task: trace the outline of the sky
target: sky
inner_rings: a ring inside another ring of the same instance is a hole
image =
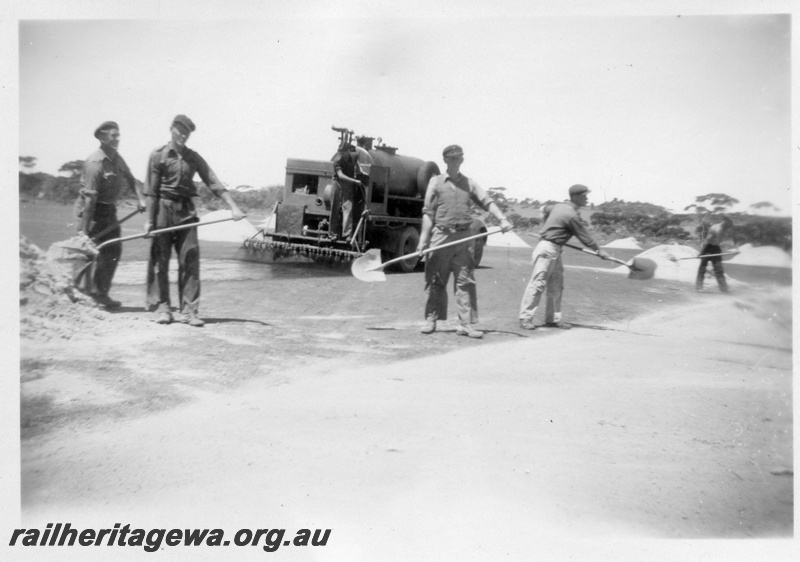
[[[791,20],[789,14],[748,12],[710,15],[695,2],[695,11],[602,10],[538,11],[519,2],[514,9],[456,9],[453,3],[428,2],[404,11],[364,2],[297,2],[297,9],[252,10],[253,2],[231,3],[229,10],[213,10],[203,1],[191,20],[179,12],[160,19],[102,18],[98,19],[20,18],[18,28],[19,118],[19,156],[36,156],[39,171],[55,174],[64,162],[84,159],[98,146],[92,131],[105,119],[120,123],[122,154],[139,180],[143,177],[149,151],[169,141],[169,126],[176,113],[187,114],[198,126],[188,145],[199,152],[229,187],[283,184],[286,158],[329,159],[338,143],[331,126],[345,127],[397,147],[399,153],[437,162],[443,168],[441,149],[454,142],[465,148],[464,172],[485,187],[505,187],[508,197],[563,200],[570,184],[583,183],[592,189],[590,201],[646,201],[680,211],[706,193],[725,193],[740,200],[742,208],[766,200],[787,214],[791,213]]]

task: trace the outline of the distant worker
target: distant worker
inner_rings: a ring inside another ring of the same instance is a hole
[[[356,186],[361,184],[361,180],[357,179],[358,169],[357,163],[358,155],[355,148],[346,141],[342,141],[333,160],[334,168],[334,175],[332,187],[330,225],[329,232],[331,238],[344,240],[349,242],[353,234],[353,209]]]
[[[431,178],[426,191],[423,213],[421,233],[417,251],[460,240],[476,234],[470,231],[473,219],[469,212],[471,203],[475,203],[498,219],[503,232],[509,231],[513,227],[484,189],[459,171],[464,160],[462,147],[450,144],[443,151],[443,159],[447,166],[446,173]],[[476,246],[473,240],[427,254],[425,269],[425,289],[427,296],[425,311],[425,323],[421,331],[425,334],[434,333],[437,321],[447,319],[448,311],[447,285],[452,272],[455,279],[455,295],[459,324],[456,334],[480,339],[484,334],[470,325],[478,322],[477,294],[474,273],[476,266],[474,251]]]
[[[79,217],[79,233],[91,238],[98,244],[111,239],[119,238],[121,234],[116,208],[119,198],[127,188],[135,190],[138,200],[138,207],[141,213],[145,208],[145,201],[141,188],[136,186],[136,182],[127,164],[119,153],[120,133],[118,123],[111,121],[105,121],[94,131],[94,135],[100,142],[100,147],[85,160],[80,180],[81,186],[79,198],[76,202]],[[93,275],[89,275],[85,280],[84,290],[104,309],[116,309],[122,304],[111,298],[109,293],[122,251],[122,244],[111,244],[101,249],[94,262]],[[101,236],[96,235],[104,232]]]
[[[223,199],[231,210],[234,220],[241,220],[244,215],[214,172],[200,155],[187,147],[186,142],[197,127],[186,115],[176,115],[170,127],[171,141],[151,153],[145,178],[144,193],[147,198],[147,221],[145,227],[147,234],[153,230],[199,222],[192,198],[198,195],[193,179],[197,172],[203,182],[214,194]],[[204,326],[204,321],[198,317],[200,293],[200,257],[197,228],[183,230],[153,235],[146,279],[147,306],[156,313],[155,322],[166,325],[173,321],[168,273],[172,247],[176,252],[179,265],[178,286],[181,321],[195,327]]]
[[[728,293],[729,291],[722,264],[722,256],[718,255],[722,253],[721,245],[723,240],[732,234],[733,221],[728,216],[723,216],[721,222],[712,225],[703,239],[701,245],[700,256],[711,256],[709,257],[701,257],[696,279],[696,291],[702,291],[707,268],[710,261],[721,292]]]
[[[596,252],[603,259],[608,259],[609,255],[600,249],[589,233],[585,224],[579,214],[579,209],[587,204],[589,190],[586,186],[577,184],[569,188],[569,200],[547,206],[544,210],[545,217],[540,234],[540,241],[533,251],[533,274],[527,286],[520,306],[519,319],[520,327],[527,330],[535,330],[534,317],[542,297],[546,290],[545,326],[563,329],[570,329],[571,325],[562,321],[561,304],[563,292],[563,268],[562,255],[563,245],[575,236],[586,246]]]

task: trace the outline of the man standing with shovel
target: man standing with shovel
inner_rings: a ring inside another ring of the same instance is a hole
[[[121,232],[115,206],[127,185],[135,189],[139,200],[139,211],[145,211],[145,201],[141,189],[137,188],[135,180],[128,166],[118,151],[120,139],[119,125],[115,122],[107,120],[95,130],[94,135],[100,142],[100,147],[84,161],[81,177],[81,190],[77,203],[81,208],[79,218],[80,222],[79,233],[99,244],[107,240],[118,238]],[[86,293],[92,296],[102,309],[117,309],[121,303],[109,296],[111,285],[122,251],[120,244],[112,244],[101,249],[95,260],[90,274],[86,275],[83,284]]]
[[[145,227],[145,232],[199,222],[192,198],[198,195],[193,179],[197,173],[205,185],[225,201],[232,212],[233,220],[241,220],[244,215],[213,171],[201,156],[185,145],[196,126],[186,115],[176,115],[170,127],[171,141],[151,153],[145,180],[144,192],[147,197],[147,221]],[[168,271],[173,246],[179,261],[178,286],[180,303],[181,321],[195,327],[201,327],[205,322],[197,316],[200,296],[200,258],[198,238],[196,227],[153,235],[147,273],[147,306],[156,313],[155,322],[169,325],[173,320],[171,308]]]
[[[430,243],[432,250],[441,245],[469,238],[472,219],[469,213],[471,203],[475,203],[499,219],[502,232],[510,231],[512,226],[484,189],[459,171],[464,160],[462,147],[450,144],[443,151],[443,159],[447,166],[446,173],[431,178],[426,193],[418,252],[425,250]],[[434,333],[438,320],[447,320],[447,285],[451,272],[455,278],[455,294],[459,323],[456,334],[480,339],[484,334],[470,326],[478,321],[477,297],[474,273],[475,268],[474,239],[429,253],[425,265],[425,289],[427,296],[425,311],[425,323],[421,331],[425,334]]]
[[[589,190],[586,186],[577,184],[569,188],[569,200],[562,203],[556,203],[545,218],[538,243],[533,253],[533,273],[522,299],[519,315],[520,327],[527,330],[535,330],[534,316],[545,291],[547,291],[545,319],[545,326],[569,330],[572,326],[562,321],[561,314],[561,299],[563,291],[563,267],[562,256],[563,246],[574,236],[603,259],[609,259],[609,255],[597,246],[579,215],[578,210],[587,204]]]

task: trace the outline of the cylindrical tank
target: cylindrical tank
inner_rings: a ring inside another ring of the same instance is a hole
[[[388,190],[389,195],[410,197],[423,196],[430,177],[439,173],[439,169],[435,162],[427,162],[415,157],[398,155],[391,149],[383,149],[379,148],[367,151],[374,165],[388,167],[390,171],[389,175]]]

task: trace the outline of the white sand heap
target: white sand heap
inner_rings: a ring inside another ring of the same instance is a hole
[[[642,248],[634,237],[627,238],[616,240],[602,246],[604,248],[632,249],[642,249]]]
[[[777,247],[773,246],[767,246],[755,247],[750,244],[743,244],[739,249],[739,254],[731,258],[727,263],[745,265],[790,268],[792,267],[792,259],[791,255]]]
[[[486,245],[494,247],[530,248],[531,246],[516,234],[513,232],[500,233],[494,234],[501,229],[498,227],[491,227],[487,230],[492,233],[494,233],[487,237]]]
[[[698,254],[697,249],[687,246],[672,244],[670,245],[660,245],[640,253],[635,257],[647,258],[654,261],[657,266],[655,271],[654,278],[691,283],[695,281],[700,260],[683,258],[695,258]],[[626,275],[631,271],[626,266],[622,266],[612,271]],[[731,285],[738,283],[726,273],[726,278]],[[709,264],[709,272],[711,267]]]
[[[20,336],[26,339],[48,340],[55,338],[69,339],[75,332],[80,331],[85,333],[100,334],[104,329],[101,321],[107,318],[107,313],[98,309],[94,300],[78,291],[73,282],[71,272],[23,236],[20,236],[20,283],[19,287],[20,299]]]
[[[203,226],[197,229],[198,233],[198,238],[205,241],[226,242],[233,242],[240,243],[244,240],[253,236],[257,233],[257,228],[245,218],[238,221],[227,221]],[[231,210],[219,210],[208,213],[200,218],[201,223],[204,223],[231,217]]]

